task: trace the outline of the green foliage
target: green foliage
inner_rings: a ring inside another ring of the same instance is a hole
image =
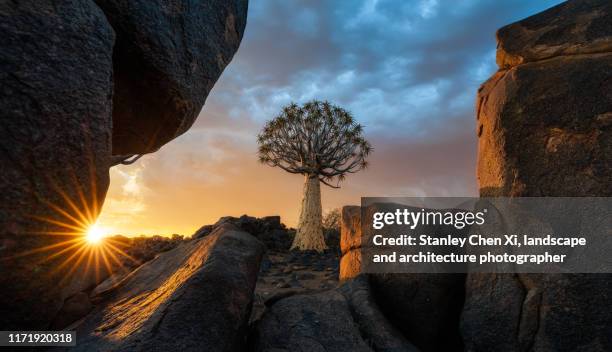
[[[315,176],[326,185],[337,188],[329,183],[335,180],[339,183],[347,174],[356,172],[368,166],[366,159],[373,149],[363,136],[363,127],[357,123],[349,112],[328,102],[312,101],[300,106],[294,103],[284,107],[280,115],[266,123],[258,137],[259,148],[258,153],[260,162],[294,173]]]

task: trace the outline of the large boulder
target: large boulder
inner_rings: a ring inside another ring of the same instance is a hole
[[[609,15],[612,11],[612,3],[604,0],[582,0],[580,1],[571,1],[554,7],[548,10],[502,28],[497,33],[498,44],[497,53],[497,62],[500,68],[506,69],[529,62],[538,61],[560,56],[603,53],[612,51],[612,28]]]
[[[612,135],[610,131],[612,123],[612,53],[553,58],[542,62],[527,63],[497,73],[481,87],[479,92],[478,119],[479,152],[478,161],[478,177],[481,196],[608,196],[612,194],[612,184],[609,177],[612,166]]]
[[[263,316],[257,325],[256,337],[254,350],[259,352],[268,351],[294,351],[298,350],[339,352],[344,351],[372,351],[361,337],[357,326],[353,320],[348,302],[342,294],[333,290],[315,294],[301,294],[282,299],[271,306]]]
[[[373,274],[370,278],[373,296],[381,310],[388,320],[397,327],[407,339],[424,351],[463,351],[463,343],[459,328],[464,299],[464,285],[466,274],[436,274],[420,273],[418,274]]]
[[[94,297],[97,307],[76,329],[79,343],[69,351],[164,351],[175,350],[179,345],[182,350],[236,351],[244,347],[253,294],[264,246],[252,236],[228,224],[220,227],[209,236],[198,240],[188,241],[148,262],[111,288]]]
[[[182,0],[169,2],[161,0],[95,0],[103,10],[116,33],[117,38],[113,53],[115,93],[113,99],[113,154],[117,155],[150,153],[157,150],[164,144],[188,130],[194,122],[214,84],[237,50],[246,25],[248,1],[244,0]]]
[[[0,5],[0,102],[3,127],[0,131],[0,193],[0,264],[4,268],[0,283],[4,288],[0,294],[0,327],[27,330],[48,328],[53,321],[63,321],[57,314],[62,306],[72,310],[75,296],[89,290],[112,273],[112,266],[91,266],[88,259],[97,251],[85,244],[82,235],[95,220],[101,208],[109,183],[108,168],[135,154],[152,152],[186,130],[192,125],[213,85],[238,48],[246,23],[247,0],[217,1],[171,1],[129,0],[3,1]]]
[[[465,274],[405,273],[367,274],[371,288],[370,292],[380,311],[409,341],[424,351],[461,350],[463,346],[459,328],[460,316],[463,303]],[[340,278],[342,282],[350,283],[364,275],[362,271],[362,251],[371,244],[362,242],[362,208],[357,206],[346,206],[342,209],[341,228],[341,245]],[[366,214],[393,209],[400,206],[396,204],[375,204],[363,209],[366,219],[372,219]],[[415,232],[422,233],[425,229],[416,228]],[[365,228],[370,227],[365,223]]]
[[[0,2],[0,104],[1,108],[0,151],[0,252],[0,287],[0,326],[4,329],[41,329],[47,327],[66,299],[95,282],[88,273],[88,278],[75,280],[76,251],[85,248],[78,236],[97,216],[108,186],[108,172],[111,142],[112,53],[114,34],[103,13],[92,1],[65,0],[60,2],[23,0],[18,2],[6,1]],[[61,251],[61,256],[51,256]]]
[[[609,175],[612,168],[612,135],[610,131],[612,123],[612,47],[603,44],[595,54],[589,48],[596,43],[612,43],[612,5],[607,0],[567,2],[527,19],[500,29],[498,33],[498,52],[509,52],[527,57],[510,66],[506,61],[500,62],[500,69],[479,90],[477,102],[477,129],[479,148],[477,172],[481,196],[611,196],[612,188]],[[548,47],[561,48],[569,45],[579,52],[571,55],[562,51],[543,60],[527,53],[541,51]]]
[[[252,337],[252,350],[260,352],[267,351],[273,352],[304,350],[311,351],[343,352],[356,351],[405,352],[419,352],[417,348],[405,339],[397,329],[391,325],[381,313],[373,299],[366,277],[361,276],[353,280],[349,281],[337,289],[307,294],[298,294],[273,302],[256,325]]]
[[[612,346],[612,336],[609,329],[612,324],[612,312],[610,306],[612,298],[612,282],[610,275],[566,274],[469,274],[466,284],[466,301],[462,316],[461,330],[468,351],[610,351]]]
[[[608,196],[612,194],[611,172],[612,138],[610,128],[612,121],[612,3],[602,0],[568,1],[541,13],[498,30],[498,63],[500,70],[480,88],[477,103],[477,133],[479,138],[478,175],[481,196]],[[608,351],[612,349],[612,307],[611,303],[612,284],[611,275],[576,274],[568,275],[523,274],[469,274],[466,283],[466,298],[462,318],[462,329],[467,351],[503,351],[542,350],[567,351]]]
[[[346,282],[338,289],[345,297],[349,303],[353,317],[359,329],[362,336],[375,351],[382,351],[397,352],[401,351],[410,352],[416,352],[420,350],[410,341],[406,337],[398,327],[392,323],[382,311],[372,289],[372,284],[370,279],[365,275],[358,275],[360,276]]]

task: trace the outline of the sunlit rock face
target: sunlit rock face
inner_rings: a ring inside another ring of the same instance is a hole
[[[497,34],[498,42],[497,61],[500,69],[480,88],[477,101],[477,133],[479,138],[478,175],[481,196],[610,196],[612,192],[611,172],[612,140],[610,129],[612,122],[612,2],[603,0],[566,2],[541,13],[500,29]],[[461,327],[467,350],[606,351],[612,350],[610,327],[612,323],[612,306],[610,302],[612,279],[611,275],[469,274],[466,283],[466,296]]]
[[[583,0],[581,1],[571,1],[520,21],[501,28],[497,33],[498,44],[497,53],[497,64],[502,69],[507,69],[530,62],[539,61],[560,56],[583,55],[587,54],[608,53],[612,51],[612,26],[610,22],[610,14],[612,10],[612,2],[601,0]]]
[[[500,29],[497,34],[498,42],[497,60],[500,70],[481,86],[477,100],[477,132],[479,139],[478,176],[480,196],[611,196],[610,172],[612,165],[612,136],[610,132],[612,120],[612,4],[608,1],[576,1],[562,4],[539,14]]]
[[[41,328],[48,324],[70,293],[63,289],[71,284],[66,274],[73,268],[75,261],[68,265],[61,265],[78,249],[73,242],[98,213],[108,186],[108,161],[111,152],[112,62],[113,32],[102,11],[91,1],[70,1],[59,2],[35,1],[1,2],[0,7],[0,47],[2,59],[0,63],[0,105],[1,109],[0,148],[0,288],[0,326],[4,329]],[[61,256],[50,256],[61,251]],[[44,251],[32,252],[46,247]]]
[[[161,0],[96,0],[97,4],[103,9],[116,34],[116,44],[113,52],[115,93],[113,99],[113,155],[150,153],[190,128],[200,111],[208,94],[238,48],[245,28],[248,0],[227,0],[223,1],[205,0],[183,0],[170,2]]]
[[[115,286],[101,292],[93,298],[98,307],[77,327],[78,344],[69,351],[170,351],[179,346],[186,351],[204,350],[215,351],[242,351],[246,342],[246,330],[252,304],[253,293],[265,246],[254,237],[226,223],[206,237],[183,242],[177,247],[144,264]]]
[[[358,276],[361,272],[361,213],[361,208],[358,206],[346,206],[342,208],[340,235],[340,245],[342,256],[341,256],[339,272],[339,280],[342,281],[348,280]]]

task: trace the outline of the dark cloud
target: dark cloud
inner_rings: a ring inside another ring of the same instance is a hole
[[[278,212],[291,224],[296,223],[302,178],[256,163],[256,135],[265,121],[275,116],[282,106],[292,101],[302,102],[312,99],[325,99],[346,107],[366,128],[366,134],[375,146],[370,169],[350,177],[340,191],[325,190],[323,197],[325,209],[358,202],[361,195],[441,195],[476,195],[476,138],[474,134],[474,101],[478,86],[495,71],[495,31],[500,27],[556,5],[560,0],[459,1],[441,0],[365,0],[361,1],[329,0],[251,0],[247,27],[240,49],[213,89],[198,120],[192,129],[154,155],[145,157],[130,171],[125,168],[114,169],[109,201],[116,209],[105,209],[106,214],[115,214],[115,220],[124,225],[117,214],[130,214],[118,208],[132,204],[139,205],[139,222],[148,220],[155,231],[189,231],[219,216],[245,212],[260,216]],[[134,233],[138,223],[122,227]]]
[[[473,93],[481,82],[494,71],[494,33],[497,28],[553,5],[560,1],[540,1],[537,5],[530,1],[471,1],[459,2],[427,0],[421,1],[340,1],[300,1],[269,0],[251,2],[247,29],[239,52],[209,99],[223,105],[235,115],[261,122],[272,117],[281,106],[291,100],[301,101],[313,98],[333,100],[348,107],[357,117],[372,126],[382,129],[389,125],[391,133],[397,130],[389,121],[422,119],[430,121],[455,116],[458,108],[466,115],[472,112]],[[209,105],[202,114],[206,119]],[[424,131],[415,131],[414,135],[422,135]]]

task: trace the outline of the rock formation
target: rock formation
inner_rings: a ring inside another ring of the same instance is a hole
[[[500,70],[480,88],[477,102],[479,147],[478,176],[481,196],[610,196],[612,192],[610,178],[612,147],[610,128],[612,116],[612,4],[604,1],[576,1],[568,2],[499,30],[497,59]],[[612,341],[609,328],[612,324],[610,297],[612,282],[610,275],[468,274],[465,280],[465,302],[455,302],[454,307],[462,308],[460,325],[465,348],[469,351],[526,351],[530,350],[557,351],[606,351],[612,349]],[[370,281],[375,299],[386,317],[401,329],[411,342],[425,350],[437,350],[436,346],[426,342],[428,337],[434,336],[429,328],[458,323],[436,313],[446,311],[444,295],[463,285],[461,275],[437,276],[426,274],[390,274],[386,275],[371,275]],[[361,268],[361,238],[360,207],[345,207],[343,211],[341,279],[348,280],[359,275]]]
[[[193,234],[192,238],[201,238],[206,236],[219,226],[229,223],[250,234],[257,238],[264,243],[269,250],[278,251],[288,251],[293,240],[294,233],[288,231],[286,227],[280,220],[280,216],[269,216],[257,218],[246,215],[242,215],[240,218],[230,216],[222,217],[214,224],[210,225],[204,225]]]
[[[341,235],[340,244],[341,254],[339,279],[342,281],[351,279],[358,276],[361,272],[361,208],[358,206],[346,206],[342,208],[341,223]]]
[[[568,1],[499,30],[497,58],[499,69],[479,90],[477,105],[477,133],[479,138],[478,177],[481,196],[612,196],[611,172],[612,168],[612,39],[612,2],[601,0]],[[538,350],[571,351],[608,351],[612,349],[612,306],[610,302],[612,279],[611,275],[469,274],[466,283],[466,299],[462,319],[462,330],[467,349],[474,351],[494,350],[509,351]]]
[[[610,172],[612,165],[612,137],[610,130],[612,121],[612,3],[601,0],[567,2],[499,30],[497,58],[499,69],[479,90],[477,101],[477,133],[479,137],[478,178],[481,196],[611,196]]]
[[[63,304],[71,305],[76,294],[104,279],[109,273],[93,273],[78,263],[84,245],[76,245],[86,228],[95,221],[107,191],[109,167],[130,155],[152,152],[189,128],[199,112],[211,88],[238,48],[246,23],[247,1],[133,1],[93,0],[75,1],[4,1],[0,6],[0,46],[2,53],[0,64],[0,101],[3,128],[0,132],[0,190],[2,197],[0,208],[0,264],[4,270],[0,282],[0,326],[9,329],[43,329],[48,327]]]
[[[242,349],[246,341],[246,332],[259,265],[264,251],[264,245],[247,233],[239,231],[236,227],[226,223],[205,238],[184,242],[174,249],[164,253],[139,268],[113,287],[93,297],[98,307],[77,327],[78,345],[70,351],[165,351],[174,350],[179,346],[184,350],[234,351]]]
[[[477,133],[479,138],[478,175],[481,196],[610,196],[612,192],[611,172],[612,138],[610,131],[612,120],[612,5],[608,0],[567,2],[499,30],[497,58],[499,69],[479,90],[477,102]],[[410,275],[391,274],[384,276],[371,275],[370,280],[374,297],[384,315],[399,328],[409,326],[401,331],[412,343],[425,350],[439,349],[423,340],[432,334],[427,327],[458,323],[466,351],[608,351],[612,349],[612,306],[609,301],[612,290],[612,275],[488,274],[468,274],[465,278],[465,301],[456,303],[461,310],[461,321],[448,321],[449,317],[436,317],[439,308],[444,310],[444,293],[453,290],[452,282],[429,275]],[[343,215],[341,279],[347,280],[357,276],[361,269],[360,209],[356,207],[344,207]],[[421,294],[437,302],[434,306],[418,298]],[[433,314],[420,314],[420,309]]]
[[[362,274],[362,252],[367,244],[362,242],[361,206],[347,206],[342,209],[341,234],[341,242],[340,281],[349,282],[361,276],[367,276],[372,297],[376,301],[380,316],[384,316],[412,343],[424,351],[441,351],[462,350],[462,341],[459,329],[460,316],[463,303],[465,274]],[[366,214],[378,211],[388,211],[387,207],[395,209],[395,204],[375,204],[365,209]],[[423,229],[417,228],[416,232],[422,233]],[[367,220],[373,218],[366,215]]]
[[[298,295],[283,299],[273,305],[258,325],[258,337],[256,351],[294,351],[299,350],[320,351],[371,351],[366,342],[362,339],[358,328],[353,320],[348,302],[343,295],[334,290],[314,294]]]
[[[371,294],[370,287],[366,277],[361,276],[337,289],[315,293],[294,295],[274,302],[255,327],[251,342],[253,351],[293,351],[297,350],[320,351],[349,351],[416,352],[420,350],[406,340],[398,330],[390,324],[380,312]]]
[[[113,109],[113,154],[118,155],[150,153],[189,129],[198,115],[208,94],[238,48],[246,25],[248,0],[203,1],[197,0],[164,1],[160,0],[94,0],[105,13],[116,34],[116,41],[113,53],[114,84]]]
[[[59,284],[66,270],[56,270],[62,261],[73,253],[69,251],[61,258],[49,259],[49,251],[18,256],[28,251],[58,244],[72,238],[89,216],[95,216],[103,201],[109,181],[108,172],[111,143],[112,52],[114,34],[102,11],[89,1],[65,1],[55,4],[50,1],[21,1],[0,3],[0,46],[3,54],[0,63],[0,99],[2,126],[0,130],[0,194],[0,265],[3,271],[0,280],[0,327],[14,329],[40,328],[48,324],[69,295]],[[65,246],[55,247],[58,251],[69,247]]]
[[[0,326],[3,330],[59,328],[78,329],[78,350],[131,351],[154,351],[202,349],[227,352],[246,347],[256,351],[291,351],[299,349],[335,351],[432,351],[441,350],[496,351],[612,351],[611,275],[477,274],[407,274],[365,275],[361,271],[361,223],[359,206],[343,208],[339,288],[326,285],[319,289],[287,290],[268,298],[249,331],[254,288],[265,246],[272,251],[287,249],[289,234],[277,218],[223,218],[216,224],[200,228],[191,241],[183,241],[124,276],[117,273],[98,286],[111,272],[93,273],[78,261],[81,246],[70,247],[97,215],[108,185],[108,168],[123,157],[152,152],[190,127],[214,83],[238,48],[246,21],[246,1],[208,1],[180,0],[169,3],[157,0],[25,1],[0,3],[1,86],[2,128],[0,132],[0,191],[4,196],[0,209]],[[610,196],[612,97],[612,3],[602,0],[570,1],[498,30],[498,72],[480,88],[477,104],[478,174],[481,196]],[[306,282],[309,273],[296,269]],[[277,262],[294,265],[294,259]]]

